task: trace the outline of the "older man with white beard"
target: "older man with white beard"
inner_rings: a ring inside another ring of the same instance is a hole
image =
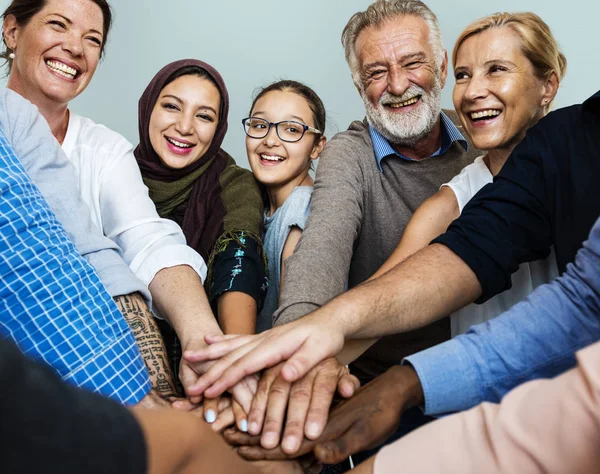
[[[377,1],[365,11],[355,14],[344,29],[342,39],[354,83],[365,105],[367,118],[353,122],[347,131],[337,134],[324,148],[317,171],[308,223],[294,254],[287,260],[280,305],[273,322],[280,325],[297,319],[317,309],[345,290],[361,283],[373,275],[392,253],[413,213],[422,202],[474,160],[476,152],[462,135],[455,112],[441,110],[440,97],[447,75],[447,55],[443,46],[437,18],[424,3],[414,0]],[[449,339],[449,321],[445,319],[420,330],[383,338],[352,365],[352,371],[364,383],[381,374],[404,357]],[[403,417],[402,430],[409,431],[427,420],[417,409]],[[311,435],[311,428],[307,422],[306,434]],[[264,430],[272,431],[267,423]]]

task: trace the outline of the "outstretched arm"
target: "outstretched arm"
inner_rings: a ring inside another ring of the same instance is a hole
[[[432,240],[444,233],[452,222],[460,216],[457,199],[451,188],[444,186],[436,194],[429,198],[415,211],[406,228],[398,245],[392,254],[380,268],[369,280],[377,278],[390,270],[411,256],[429,245]]]
[[[440,191],[425,201],[415,212],[408,224],[397,247],[389,258],[369,280],[373,280],[383,275],[415,253],[424,248],[434,239],[446,231],[451,222],[459,217],[460,213],[455,194],[449,187],[443,187]],[[374,339],[355,339],[346,341],[344,348],[336,357],[343,364],[348,364],[360,356],[378,340]]]
[[[375,474],[387,472],[401,463],[406,472],[475,473],[503,474],[516,472],[529,474],[570,472],[585,473],[596,472],[600,462],[600,452],[597,441],[600,437],[600,405],[597,400],[600,393],[600,342],[578,353],[579,366],[553,380],[540,380],[523,385],[508,394],[499,405],[485,403],[469,411],[444,418],[425,426],[381,450],[375,457],[374,470]]]
[[[347,150],[352,147],[348,142],[349,138],[342,135],[331,140],[323,151],[316,176],[310,204],[310,214],[294,253],[285,260],[285,270],[278,308],[273,317],[274,325],[281,325],[296,320],[317,309],[344,291],[348,276],[355,242],[362,226],[363,193],[365,182],[361,167],[361,157],[355,156]]]
[[[188,360],[203,360],[221,358],[199,381],[193,390],[201,393],[206,390],[206,396],[214,397],[245,376],[287,360],[282,370],[282,377],[289,381],[298,380],[317,364],[328,357],[334,357],[341,349],[345,339],[363,339],[392,334],[402,327],[405,331],[423,326],[428,318],[438,319],[476,299],[481,291],[477,278],[467,265],[444,245],[431,245],[378,279],[365,283],[339,296],[320,309],[302,319],[254,336],[249,336],[223,341],[195,354],[186,354]]]

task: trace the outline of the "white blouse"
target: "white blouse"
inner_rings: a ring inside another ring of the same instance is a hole
[[[67,156],[77,170],[81,195],[91,211],[93,222],[122,249],[125,260],[135,274],[145,285],[149,285],[158,271],[164,268],[185,264],[193,268],[204,282],[207,270],[204,260],[198,253],[188,246],[181,228],[171,220],[160,218],[144,184],[130,143],[119,134],[89,119],[81,117],[71,111],[67,133],[62,146]]]
[[[481,323],[497,316],[524,299],[538,286],[549,282],[559,276],[553,247],[550,254],[546,259],[522,264],[512,276],[512,288],[497,295],[482,304],[471,304],[465,307],[451,315],[451,331],[452,337],[464,333],[473,325]],[[441,186],[447,186],[454,192],[461,212],[470,199],[482,188],[487,184],[493,182],[493,176],[486,165],[482,157],[478,157],[472,164],[467,166],[455,177],[448,183]]]

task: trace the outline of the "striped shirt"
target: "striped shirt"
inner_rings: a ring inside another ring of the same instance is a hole
[[[440,114],[441,124],[441,147],[434,153],[430,156],[444,155],[454,142],[459,142],[465,151],[468,151],[468,144],[465,138],[447,115],[442,110]],[[413,160],[399,153],[394,149],[386,138],[372,126],[369,124],[369,133],[373,144],[373,148],[379,171],[383,172],[381,165],[382,160],[390,156],[396,156],[409,161]]]
[[[102,285],[94,269],[82,259],[36,186],[32,182],[11,147],[4,134],[0,132],[0,336],[14,340],[23,352],[53,367],[63,380],[99,393],[126,404],[136,404],[147,394],[150,388],[149,378],[131,330],[111,298]]]

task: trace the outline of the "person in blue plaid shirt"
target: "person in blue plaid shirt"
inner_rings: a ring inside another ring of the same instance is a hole
[[[33,106],[23,99],[12,102],[1,113],[12,115],[15,119],[12,123],[1,121],[0,137],[0,335],[14,340],[23,352],[53,367],[63,380],[99,393],[125,404],[137,404],[151,391],[149,377],[132,332],[92,266],[81,257],[65,230],[16,155],[6,135],[19,142],[17,146],[22,147],[25,140],[32,148],[45,138],[31,133],[34,128],[27,128],[28,134],[13,127]],[[79,230],[69,234],[82,236],[80,244],[88,250],[92,258],[102,256],[110,262],[111,250],[102,249],[102,244],[94,243],[94,235],[100,232],[91,225],[83,203],[71,203],[69,227],[79,226]],[[2,104],[6,107],[6,97],[7,92],[2,92]],[[102,272],[108,275],[108,268],[99,264]],[[55,209],[61,203],[54,201]]]

